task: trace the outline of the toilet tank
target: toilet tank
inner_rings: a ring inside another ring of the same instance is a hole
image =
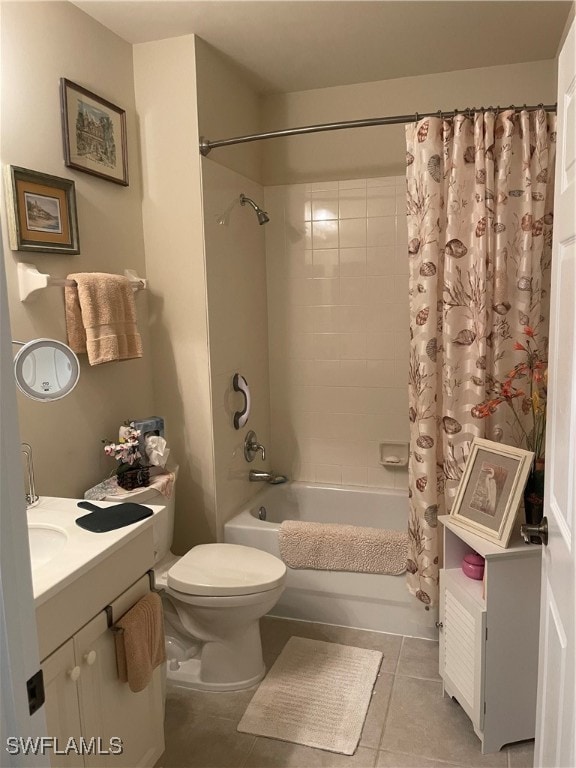
[[[169,554],[173,539],[176,481],[175,479],[170,498],[165,496],[153,487],[141,487],[125,493],[107,496],[105,501],[126,502],[155,505],[164,508],[154,515],[153,522],[154,550],[154,562],[158,563]],[[178,467],[170,467],[170,471],[177,477]]]

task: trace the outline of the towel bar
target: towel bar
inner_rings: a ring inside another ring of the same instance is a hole
[[[150,591],[154,592],[159,593],[162,591],[155,587],[155,573],[153,569],[149,569],[147,572],[148,578],[149,576],[150,587]]]
[[[104,611],[105,609],[107,619],[107,623],[108,627],[112,632],[117,633],[122,633],[124,632],[123,628],[114,626],[113,623],[113,610],[111,605],[106,605]]]
[[[40,291],[47,287],[59,287],[72,286],[76,285],[75,281],[64,278],[57,278],[53,277],[48,274],[40,273],[34,264],[23,263],[18,263],[17,270],[19,289],[19,296],[22,303],[32,298]],[[123,274],[131,281],[134,290],[147,289],[147,280],[138,276],[134,271],[126,269]]]
[[[160,592],[155,585],[154,569],[149,569],[137,580],[123,595],[125,596],[128,591],[131,590],[138,585],[145,586],[141,583],[143,579],[148,578],[149,590],[152,592]],[[114,608],[111,603],[103,608],[106,613],[107,625],[110,630],[115,633],[122,633],[124,630],[120,627],[115,626],[114,621]],[[136,601],[127,604],[125,608],[121,610],[121,616],[134,605],[138,602],[137,598]],[[117,605],[122,596],[112,603]]]

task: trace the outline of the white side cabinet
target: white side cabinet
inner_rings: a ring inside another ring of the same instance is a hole
[[[462,528],[449,516],[440,516],[439,521],[444,525],[444,566],[440,573],[440,674],[443,680],[444,693],[456,699],[471,719],[475,731],[482,743],[482,754],[498,751],[505,744],[535,737],[535,727],[538,660],[541,547],[524,544],[518,534],[514,535],[509,548],[503,549]],[[473,551],[485,558],[484,582],[470,579],[460,570],[463,556]]]
[[[47,733],[57,738],[58,748],[63,751],[71,738],[80,746],[82,736],[86,745],[94,737],[93,745],[88,754],[80,755],[73,748],[66,754],[53,754],[52,765],[61,768],[69,766],[136,768],[148,768],[154,765],[164,750],[163,715],[162,668],[157,668],[148,687],[139,693],[132,693],[127,684],[119,681],[117,673],[114,636],[108,625],[107,611],[102,611],[42,662],[46,699]],[[116,620],[150,590],[148,576],[144,576],[111,604],[112,620]],[[114,740],[110,754],[112,736],[122,740],[122,754],[114,754]]]

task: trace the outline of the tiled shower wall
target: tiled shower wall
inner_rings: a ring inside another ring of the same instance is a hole
[[[266,255],[268,290],[269,352],[271,399],[271,462],[274,469],[294,479],[339,484],[406,488],[407,470],[383,467],[379,462],[381,441],[408,441],[408,405],[407,376],[409,333],[407,238],[405,207],[405,180],[403,176],[265,187],[265,205],[271,220],[266,226]]]

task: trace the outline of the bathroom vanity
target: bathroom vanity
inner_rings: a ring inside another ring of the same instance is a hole
[[[539,630],[541,547],[524,544],[518,532],[513,535],[508,548],[504,549],[459,526],[449,515],[438,517],[444,528],[444,566],[440,572],[440,615],[439,626],[440,674],[443,680],[444,693],[456,699],[470,718],[475,732],[481,741],[483,754],[497,752],[504,744],[534,738],[535,733]],[[461,568],[463,557],[474,551],[485,558],[484,579],[479,581],[466,577]]]
[[[47,733],[57,739],[58,754],[51,755],[52,766],[121,766],[125,768],[152,768],[164,750],[163,723],[163,669],[157,667],[148,688],[133,694],[126,683],[120,682],[117,675],[114,635],[110,628],[122,615],[150,590],[149,570],[154,562],[154,536],[151,517],[127,527],[105,533],[91,533],[75,525],[74,519],[82,514],[72,499],[42,498],[39,505],[28,510],[28,523],[31,534],[32,573],[41,662],[45,684]],[[78,744],[87,754],[78,754]]]

